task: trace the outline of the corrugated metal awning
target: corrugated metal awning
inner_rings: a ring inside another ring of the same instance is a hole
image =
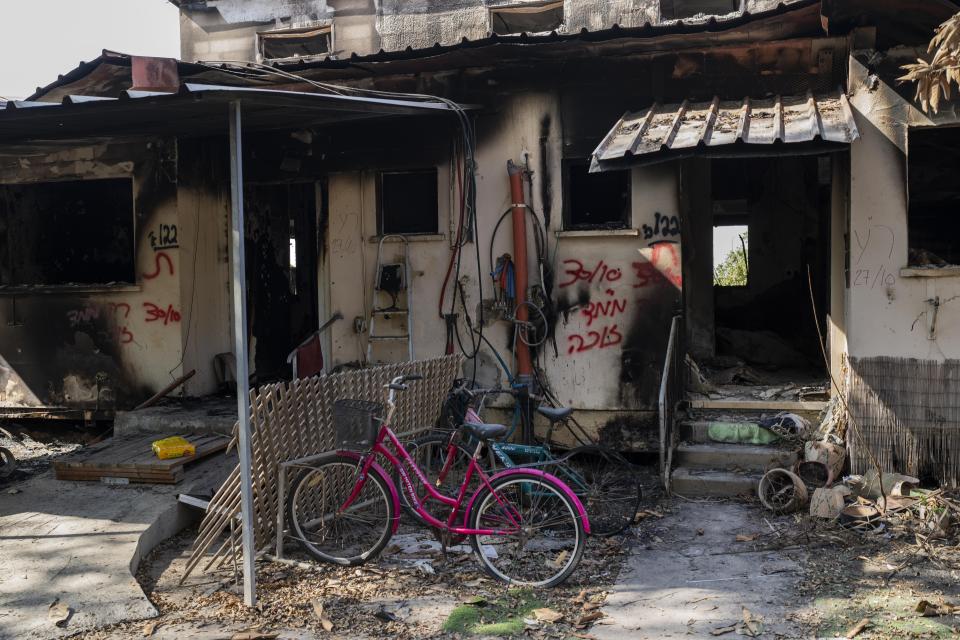
[[[648,111],[624,114],[594,152],[591,171],[619,169],[638,164],[646,164],[692,155],[765,155],[825,151],[832,147],[848,145],[859,136],[847,97],[841,91],[833,95],[816,97],[810,93],[804,96],[777,96],[773,98],[726,101],[716,97],[710,102],[663,105],[655,103]],[[800,145],[787,149],[775,148],[783,144]]]
[[[227,104],[236,101],[244,103],[244,131],[298,130],[332,125],[354,120],[447,113],[455,108],[450,104],[418,98],[402,99],[208,85],[187,83],[182,85],[177,93],[130,90],[123,91],[118,98],[78,95],[66,95],[61,102],[16,101],[0,102],[0,153],[20,153],[14,144],[45,142],[73,142],[104,137],[173,135],[184,136],[222,135],[227,133]]]

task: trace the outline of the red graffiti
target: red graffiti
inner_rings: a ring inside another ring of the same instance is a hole
[[[587,317],[587,327],[591,326],[594,321],[601,317],[610,318],[624,312],[627,306],[627,302],[624,298],[599,302],[589,302],[582,310],[582,314]]]
[[[117,336],[119,340],[120,344],[129,344],[134,342],[134,336],[132,332],[126,327],[118,327],[117,332]]]
[[[669,242],[662,242],[652,245],[652,252],[651,261],[672,285],[678,288],[682,288],[682,267],[680,258],[676,244]]]
[[[584,281],[590,284],[608,282],[615,282],[621,279],[622,275],[621,269],[607,266],[602,259],[592,270],[586,269],[580,260],[572,259],[568,259],[563,262],[564,266],[571,265],[571,268],[567,268],[564,273],[570,278],[559,284],[561,288],[566,287],[581,281]]]
[[[124,318],[128,318],[130,314],[131,310],[130,304],[123,302],[117,303],[112,302],[108,303],[108,307],[112,312],[116,313],[122,310]]]
[[[634,270],[636,281],[632,287],[641,288],[654,284],[669,284],[677,288],[682,288],[682,267],[676,244],[665,242],[653,244],[650,260],[642,262],[633,262],[632,266]]]
[[[164,325],[174,322],[180,322],[181,318],[181,314],[170,305],[165,310],[154,303],[144,302],[143,305],[146,311],[146,316],[145,321],[148,322],[162,321]]]
[[[624,337],[620,333],[616,324],[604,327],[601,331],[591,331],[586,334],[586,338],[582,335],[576,334],[568,336],[569,345],[567,355],[588,351],[594,349],[602,349],[614,346],[622,343]]]
[[[634,262],[632,264],[635,274],[636,281],[633,286],[635,288],[643,288],[655,282],[659,283],[665,280],[664,276],[656,267],[652,262]]]
[[[165,261],[167,265],[169,274],[171,276],[175,274],[173,263],[169,255],[165,251],[160,251],[155,254],[155,269],[151,274],[143,273],[143,279],[153,279],[159,276],[162,273],[161,260]]]

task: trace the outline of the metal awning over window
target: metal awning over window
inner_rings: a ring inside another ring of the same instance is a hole
[[[816,153],[844,147],[859,137],[848,99],[841,91],[833,95],[816,97],[809,93],[804,96],[779,96],[767,99],[728,101],[716,97],[710,102],[663,105],[656,103],[647,111],[628,113],[623,116],[594,151],[591,171],[602,171],[658,162],[691,155],[738,156]]]

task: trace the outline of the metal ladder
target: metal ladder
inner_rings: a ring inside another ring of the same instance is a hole
[[[414,361],[414,351],[412,335],[413,325],[411,304],[412,296],[412,281],[410,265],[409,242],[404,235],[383,235],[378,244],[372,310],[368,326],[366,363],[373,362],[374,345],[392,342],[407,341],[408,361]],[[406,334],[376,334],[376,321],[378,317],[385,319],[400,315],[406,316]],[[383,264],[382,254],[384,242],[397,237],[402,245],[403,255],[402,263]],[[392,297],[388,307],[378,306],[381,291]],[[405,294],[405,307],[398,306],[399,296]]]

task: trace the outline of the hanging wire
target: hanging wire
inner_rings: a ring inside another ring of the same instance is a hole
[[[458,229],[447,274],[442,285],[440,314],[447,290],[451,285],[451,269],[453,282],[449,314],[455,314],[459,301],[471,338],[471,349],[465,348],[456,324],[453,325],[457,343],[464,356],[473,360],[473,379],[475,383],[477,370],[477,358],[483,338],[483,280],[479,244],[479,232],[476,213],[476,189],[475,130],[471,119],[464,108],[452,100],[439,96],[415,93],[403,93],[351,87],[318,81],[259,62],[225,60],[215,64],[202,61],[198,63],[208,68],[247,79],[253,77],[273,76],[304,83],[334,95],[345,96],[371,97],[440,103],[446,105],[456,116],[461,133],[459,149],[454,152],[460,195],[460,209]],[[471,235],[474,243],[479,302],[476,329],[467,308],[467,299],[460,280],[463,249]],[[473,339],[473,333],[478,333],[479,339]],[[252,72],[259,72],[264,76],[257,76]],[[465,233],[468,228],[472,233]]]

